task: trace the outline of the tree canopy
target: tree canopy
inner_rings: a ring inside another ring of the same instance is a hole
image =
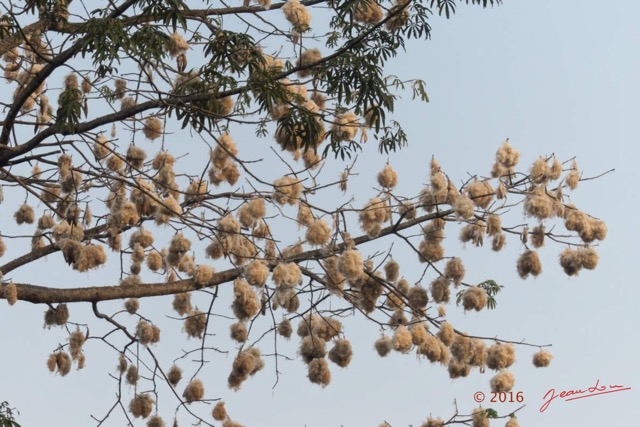
[[[396,77],[384,71],[411,39],[430,39],[432,15],[451,18],[460,2],[439,0],[385,2],[309,0],[236,5],[175,0],[121,0],[100,8],[84,1],[31,0],[21,4],[3,3],[0,48],[4,77],[12,92],[6,92],[0,137],[0,173],[4,212],[13,212],[14,225],[5,224],[0,235],[2,295],[10,305],[30,303],[44,308],[44,323],[62,342],[42,359],[50,371],[64,377],[85,366],[85,348],[90,345],[111,353],[115,397],[102,414],[92,414],[97,425],[109,424],[117,412],[132,425],[162,426],[180,422],[231,427],[242,423],[242,408],[224,408],[224,394],[237,392],[264,368],[279,373],[278,360],[298,357],[307,365],[308,381],[329,388],[333,371],[349,366],[355,351],[413,353],[448,370],[451,378],[467,377],[473,370],[494,370],[489,387],[496,392],[512,391],[516,344],[535,347],[534,366],[549,366],[552,356],[543,346],[471,335],[447,321],[447,310],[478,311],[497,308],[501,286],[483,272],[467,272],[461,255],[445,251],[445,238],[499,253],[510,239],[525,245],[515,267],[523,280],[543,273],[537,249],[546,244],[557,244],[561,268],[569,275],[596,268],[599,259],[594,245],[606,237],[607,226],[569,202],[566,194],[577,189],[582,177],[576,161],[543,154],[531,165],[519,166],[520,152],[507,140],[497,149],[493,166],[466,177],[450,177],[436,158],[425,159],[425,185],[416,185],[413,194],[401,194],[396,187],[406,171],[389,163],[379,172],[370,194],[352,194],[348,184],[359,168],[358,153],[375,145],[381,154],[400,149],[409,142],[393,107],[401,96],[428,103],[427,85],[416,76]],[[451,417],[430,417],[422,425],[434,427],[467,420],[477,427],[487,425],[489,418],[504,417],[508,427],[518,426],[515,415],[470,408]],[[349,318],[362,318],[381,335],[369,348],[351,348]],[[64,276],[43,277],[43,283],[25,283],[21,275],[44,259],[69,265]],[[220,353],[232,356],[220,363],[228,373],[227,384],[210,383],[203,372]],[[297,340],[298,354],[281,354],[278,345],[284,340]],[[160,339],[171,333],[182,334],[182,351]],[[421,275],[404,276],[403,264],[421,264]],[[161,405],[175,408],[173,421],[157,415]],[[482,7],[500,4],[497,0],[465,0],[466,4]],[[526,219],[511,225],[513,210]]]

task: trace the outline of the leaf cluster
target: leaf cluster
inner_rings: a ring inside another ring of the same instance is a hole
[[[13,413],[16,409],[10,407],[8,401],[3,401],[5,402],[0,403],[0,427],[21,427],[19,423],[16,422]]]

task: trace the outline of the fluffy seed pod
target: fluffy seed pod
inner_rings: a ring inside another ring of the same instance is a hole
[[[482,408],[479,408],[475,409],[472,415],[472,427],[489,427],[490,425],[489,419],[487,416],[486,412]]]
[[[53,373],[56,369],[57,367],[57,357],[55,353],[51,353],[53,354],[50,354],[47,360],[47,367],[49,371]]]
[[[444,427],[444,423],[442,419],[441,418],[437,418],[435,419],[430,417],[420,426],[423,427]]]
[[[263,360],[262,359],[261,351],[256,347],[251,347],[244,351],[253,356],[255,361],[255,366],[253,370],[251,371],[250,375],[253,375],[263,369],[265,365]]]
[[[539,275],[542,271],[541,264],[537,252],[531,250],[527,250],[520,256],[517,262],[517,267],[518,273],[522,279],[526,279],[530,274],[535,277]]]
[[[217,402],[213,409],[212,414],[213,418],[218,421],[222,421],[226,419],[228,416],[225,406],[225,403],[222,401],[218,401],[220,402]]]
[[[469,362],[473,366],[479,367],[483,370],[486,363],[487,357],[487,352],[486,347],[483,341],[479,339],[472,339],[473,352],[473,356]]]
[[[392,339],[386,335],[382,335],[375,343],[374,346],[378,354],[382,357],[387,356],[391,350],[393,346]]]
[[[405,325],[400,325],[396,330],[393,337],[393,349],[399,352],[404,353],[408,352],[411,348],[412,344],[412,337],[411,333]]]
[[[468,365],[474,360],[476,350],[473,339],[466,336],[456,335],[453,342],[451,346],[451,353],[456,361]]]
[[[147,322],[143,320],[140,320],[137,325],[136,330],[137,337],[141,344],[146,345],[150,344],[154,339],[154,331],[152,325]]]
[[[436,262],[440,260],[444,257],[444,248],[439,241],[434,241],[422,240],[420,244],[418,249],[420,262]]]
[[[116,99],[123,99],[126,94],[127,86],[127,82],[123,79],[116,79],[114,83],[115,88],[114,91],[114,95]]]
[[[447,192],[445,191],[438,194],[431,186],[427,186],[420,192],[419,197],[419,204],[426,212],[430,213],[434,211],[437,205],[447,202],[446,201]]]
[[[165,427],[166,425],[163,419],[157,415],[152,415],[147,422],[147,427]]]
[[[599,257],[593,248],[588,247],[586,248],[580,248],[576,250],[568,249],[563,250],[560,255],[560,263],[566,274],[570,276],[577,275],[582,268],[593,269],[597,266]]]
[[[154,401],[149,394],[137,394],[131,401],[129,405],[129,410],[133,416],[137,418],[139,417],[143,418],[147,418],[150,414],[153,408]]]
[[[352,351],[351,346],[349,341],[345,339],[338,339],[328,354],[330,360],[335,363],[339,366],[344,368],[348,366],[351,360],[352,356]]]
[[[240,388],[241,384],[251,375],[252,375],[263,367],[263,363],[258,350],[254,348],[249,349],[241,352],[240,353],[233,362],[232,371],[228,379],[229,387],[236,390]]]
[[[354,12],[354,18],[357,22],[366,23],[376,23],[380,21],[383,17],[384,13],[382,7],[378,3],[374,1],[359,3],[358,6]]]
[[[501,233],[494,236],[493,235],[492,244],[492,250],[497,252],[503,249],[506,243],[506,237],[504,233]]]
[[[307,67],[312,64],[318,62],[322,57],[320,50],[315,48],[304,50],[299,58],[296,64],[299,67]],[[297,71],[298,76],[302,78],[308,77],[313,74],[313,68],[309,69],[305,69]]]
[[[51,326],[53,325],[62,326],[66,324],[69,318],[69,312],[68,308],[66,304],[62,303],[55,308],[49,308],[45,313],[44,320],[45,318],[45,326]]]
[[[415,346],[419,347],[424,344],[429,336],[427,329],[423,323],[419,323],[410,327],[410,329],[412,336],[412,342]]]
[[[398,209],[399,210],[399,214],[405,219],[409,220],[414,219],[416,218],[417,212],[415,205],[413,203],[406,201],[402,201]]]
[[[181,255],[190,250],[191,248],[191,242],[183,234],[179,233],[179,234],[174,235],[170,243],[169,249],[169,253],[175,253]]]
[[[470,197],[475,205],[483,209],[487,209],[493,199],[494,190],[489,181],[481,181],[475,180],[468,184],[467,189]]]
[[[410,17],[409,8],[409,1],[405,0],[396,0],[394,5],[388,10],[388,17],[390,16],[385,25],[388,30],[392,32],[396,31],[400,29],[405,26],[408,22]]]
[[[327,386],[330,382],[331,376],[328,364],[326,360],[322,358],[311,360],[311,362],[308,365],[308,377],[311,382],[317,384],[321,385],[323,387]]]
[[[457,287],[461,284],[465,274],[465,269],[461,259],[456,257],[455,257],[446,262],[444,272],[444,276],[448,279],[452,280],[455,286]]]
[[[124,374],[124,373],[127,369],[128,364],[125,355],[121,353],[119,356],[118,370],[120,374]]]
[[[66,352],[62,351],[56,354],[56,360],[57,372],[62,376],[66,376],[70,372],[71,368],[71,358]]]
[[[331,236],[331,229],[325,220],[320,219],[316,219],[310,223],[306,233],[305,237],[309,244],[319,246],[326,244],[329,240]]]
[[[136,106],[136,102],[135,99],[129,96],[126,96],[121,99],[120,111],[125,111],[132,108]]]
[[[440,340],[442,341],[445,346],[450,346],[454,342],[456,335],[454,330],[450,323],[446,322],[441,322],[440,329],[437,335]]]
[[[188,336],[196,338],[202,338],[202,334],[204,333],[206,326],[207,317],[205,313],[197,309],[190,312],[185,320],[184,325],[184,329]]]
[[[448,368],[449,375],[451,379],[459,378],[468,376],[470,372],[471,366],[468,365],[455,360],[450,360]]]
[[[118,172],[122,170],[124,166],[124,162],[121,157],[120,158],[117,154],[113,154],[108,158],[107,163],[107,168],[112,171],[114,172]]]
[[[391,282],[395,281],[398,277],[399,273],[399,264],[395,261],[392,259],[386,263],[384,267],[385,273],[385,274],[387,281]]]
[[[189,403],[196,401],[203,400],[205,392],[203,382],[199,379],[194,379],[188,384],[183,393],[183,398],[184,396],[186,402]]]
[[[433,298],[436,303],[445,303],[449,302],[450,298],[450,280],[443,276],[433,280],[430,286],[431,293]]]
[[[436,337],[429,335],[424,343],[418,348],[418,353],[424,355],[433,363],[438,362],[446,366],[449,362],[450,356],[449,349]]]
[[[465,311],[472,310],[479,311],[483,309],[486,305],[487,301],[487,295],[485,289],[477,286],[471,286],[463,293],[462,300],[463,306]]]
[[[174,387],[179,383],[182,378],[182,371],[178,366],[174,365],[172,365],[168,373],[167,374],[167,378],[170,384]]]
[[[594,238],[601,241],[605,239],[608,231],[606,224],[602,221],[598,220],[593,220],[592,223],[593,234]]]
[[[387,163],[383,169],[377,176],[377,180],[379,185],[384,188],[390,190],[396,187],[398,180],[398,176],[395,170]]]
[[[520,427],[520,425],[516,418],[510,418],[505,425],[505,427]]]
[[[551,362],[553,357],[552,354],[544,350],[541,350],[533,355],[533,365],[536,367],[545,367],[549,366]]]
[[[33,224],[35,220],[35,214],[33,208],[27,204],[23,204],[14,214],[14,217],[18,225],[27,224]]]
[[[482,246],[484,241],[485,225],[483,221],[477,221],[476,223],[468,224],[461,229],[460,234],[460,241],[464,243],[471,242],[476,246]]]
[[[549,179],[549,169],[547,161],[545,157],[540,157],[536,159],[530,169],[530,178],[533,183],[538,185],[545,184]]]
[[[45,230],[53,228],[56,224],[55,221],[51,215],[45,214],[38,220],[38,228],[42,230]]]
[[[218,241],[214,240],[209,244],[205,250],[205,253],[208,258],[215,259],[220,259],[224,254],[224,250],[222,246]]]
[[[69,339],[69,349],[73,360],[77,360],[82,352],[82,347],[85,341],[85,335],[78,328],[70,334]]]
[[[502,370],[492,378],[490,382],[492,392],[502,393],[511,391],[515,383],[515,379],[513,375],[510,371],[506,370]]]
[[[127,382],[131,385],[136,385],[139,379],[139,377],[138,368],[134,365],[130,365],[127,371],[126,378]]]
[[[494,370],[504,369],[510,367],[515,361],[515,347],[511,344],[501,344],[497,343],[491,346],[490,346],[487,352],[487,367]]]
[[[313,359],[322,358],[326,355],[326,348],[325,350],[326,341],[323,339],[313,335],[306,335],[301,341],[299,352],[305,362],[306,363],[310,363]]]
[[[598,265],[599,257],[597,253],[594,248],[590,247],[580,248],[577,250],[581,265],[584,268],[591,270],[595,269]]]
[[[77,89],[79,88],[79,84],[77,76],[75,73],[69,73],[65,78],[64,83],[65,89]]]
[[[264,286],[268,278],[270,272],[267,264],[259,260],[255,260],[250,263],[244,268],[244,276],[247,282],[251,285],[259,288]]]
[[[150,117],[143,123],[143,132],[146,138],[150,140],[154,140],[162,136],[163,132],[163,125],[161,120],[155,117]]]
[[[154,272],[160,270],[163,266],[164,262],[162,256],[158,251],[154,250],[147,255],[146,262],[148,268]]]
[[[309,149],[303,153],[303,160],[306,168],[311,169],[316,169],[321,163],[323,159],[321,154],[317,151],[313,149]],[[315,103],[313,101],[308,101],[308,103],[312,103],[315,107]],[[304,108],[307,108],[305,104]],[[316,108],[317,110],[317,105]]]
[[[193,278],[196,284],[201,286],[205,286],[209,285],[212,281],[213,277],[215,273],[215,269],[213,267],[206,265],[198,265],[195,270]]]
[[[460,195],[455,201],[452,206],[457,216],[462,219],[469,219],[473,216],[474,212],[474,205],[472,200],[468,197],[464,195]]]
[[[310,317],[306,317],[299,323],[297,334],[302,337],[312,334],[327,341],[339,335],[342,330],[342,326],[338,319],[332,318],[327,318],[316,315],[311,315]]]
[[[141,245],[136,243],[133,248],[132,255],[131,253],[131,258],[134,263],[138,263],[138,264],[144,261],[145,255],[144,250]],[[138,272],[139,273],[134,273],[136,274],[140,273]]]
[[[325,259],[323,263],[323,267],[326,274],[325,274],[324,278],[329,291],[334,292],[340,295],[340,291],[344,288],[344,284],[347,278],[339,271],[338,266],[339,262],[338,257],[334,256]]]
[[[136,146],[130,145],[127,151],[126,156],[126,160],[128,164],[137,169],[141,169],[144,165],[144,161],[146,158],[146,152],[141,148]]]
[[[566,175],[565,181],[568,187],[572,190],[573,190],[577,187],[580,180],[580,173],[577,167],[577,163],[574,159],[570,172]]]
[[[234,314],[239,320],[243,320],[251,318],[258,314],[261,308],[261,304],[256,294],[244,279],[236,278],[233,284],[235,298],[232,305]]]
[[[407,321],[408,321],[406,316],[403,310],[399,309],[396,309],[392,315],[389,320],[389,325],[391,326],[395,326],[406,325]]]
[[[533,228],[533,229],[530,234],[531,236],[531,243],[535,248],[539,248],[543,246],[544,245],[545,229],[544,224],[540,224]]]
[[[346,276],[348,280],[353,280],[357,278],[363,274],[364,270],[364,263],[360,252],[354,249],[350,249],[345,251],[342,255],[339,260],[338,267],[340,272]]]
[[[180,315],[183,316],[188,313],[192,310],[191,301],[191,293],[180,293],[174,295],[173,306],[174,310]]]
[[[499,149],[496,153],[496,162],[501,164],[505,169],[512,169],[516,167],[519,160],[520,153],[510,145],[508,138]]]
[[[487,220],[487,229],[486,231],[488,235],[493,236],[494,236],[501,233],[502,231],[501,224],[501,220],[500,216],[496,215],[490,215]]]
[[[527,194],[524,205],[524,211],[527,216],[533,217],[542,220],[552,217],[555,213],[554,210],[553,199],[546,193],[544,188],[536,188]]]
[[[385,302],[385,306],[391,309],[402,309],[405,305],[404,301],[402,296],[396,288],[396,292],[392,291],[391,290],[387,292],[387,298]]]
[[[4,286],[4,296],[10,306],[14,305],[17,302],[18,298],[18,294],[16,285],[14,283],[10,283]]]
[[[181,53],[187,51],[189,48],[189,43],[185,40],[183,36],[176,32],[173,32],[170,37],[169,42],[167,45],[167,50],[171,57],[175,57]]]
[[[244,322],[235,322],[230,327],[230,334],[231,338],[240,343],[245,343],[248,337],[248,333],[246,325]]]
[[[428,303],[428,296],[427,291],[423,287],[419,286],[415,286],[410,288],[407,294],[407,300],[409,305],[415,310],[423,310]]]
[[[351,112],[346,112],[336,117],[333,124],[332,129],[336,138],[341,141],[350,141],[356,138],[357,133],[361,126],[357,116]]]
[[[274,201],[279,204],[282,205],[286,204],[293,205],[297,204],[303,190],[302,182],[292,177],[282,177],[273,182],[274,190],[272,196]]]

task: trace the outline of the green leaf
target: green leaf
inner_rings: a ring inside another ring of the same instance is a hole
[[[413,81],[412,88],[413,92],[412,99],[416,99],[416,97],[420,97],[420,100],[424,102],[429,102],[429,98],[426,92],[425,86],[425,82],[422,80],[418,80]]]
[[[484,410],[487,417],[488,418],[498,418],[498,415],[497,411],[491,408],[488,408]]]

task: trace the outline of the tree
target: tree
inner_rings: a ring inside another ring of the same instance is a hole
[[[16,408],[11,408],[8,403],[5,401],[0,404],[0,426],[5,427],[20,427],[20,425],[16,422],[13,414]]]
[[[536,248],[549,241],[563,244],[560,261],[568,275],[596,267],[598,258],[591,244],[606,237],[605,224],[567,203],[563,193],[575,189],[581,177],[574,160],[564,163],[552,156],[539,158],[528,170],[517,169],[520,154],[507,141],[499,148],[491,176],[474,175],[464,181],[448,176],[435,158],[430,160],[429,184],[407,196],[395,190],[400,175],[389,165],[379,172],[376,192],[366,196],[340,196],[358,165],[353,157],[337,180],[328,176],[331,166],[352,158],[370,137],[376,140],[381,153],[400,148],[408,141],[399,123],[393,119],[394,102],[403,91],[427,102],[424,82],[385,76],[384,67],[410,38],[429,38],[428,16],[431,10],[448,17],[456,10],[453,0],[378,5],[371,1],[328,3],[329,9],[316,12],[329,26],[310,22],[317,1],[194,9],[179,1],[128,1],[90,12],[77,3],[33,1],[22,7],[5,5],[2,48],[6,78],[16,90],[6,104],[0,158],[7,201],[19,226],[2,232],[10,260],[0,267],[4,278],[2,293],[9,303],[46,304],[45,326],[61,326],[65,341],[46,361],[50,370],[64,376],[85,364],[84,342],[104,345],[118,362],[117,399],[97,423],[105,422],[115,409],[134,423],[139,416],[151,425],[163,425],[152,413],[157,402],[175,407],[177,419],[234,425],[220,401],[210,416],[203,416],[198,401],[219,399],[227,386],[209,383],[199,373],[218,351],[232,351],[234,359],[227,364],[229,389],[237,390],[265,365],[278,371],[278,342],[298,332],[300,356],[307,365],[309,381],[329,386],[332,368],[349,366],[353,351],[344,317],[362,317],[384,332],[374,346],[382,357],[391,351],[412,352],[447,368],[452,378],[467,376],[473,368],[497,370],[490,387],[497,392],[512,389],[513,342],[470,336],[447,322],[445,305],[454,298],[467,311],[495,307],[500,285],[485,277],[466,280],[462,259],[444,253],[444,236],[459,233],[461,242],[481,247],[490,238],[492,250],[500,251],[509,237],[521,240],[532,249],[523,252],[516,267],[523,278],[542,273]],[[71,289],[53,277],[49,283],[25,284],[19,274],[45,257],[64,262],[83,285]],[[172,329],[185,329],[188,350],[174,355],[176,364],[161,363],[160,325],[170,306],[166,299],[155,302],[154,295],[173,298]],[[414,258],[401,262],[424,264],[422,276],[402,278],[397,245],[410,249]],[[529,221],[517,226],[502,225],[508,211],[521,206]],[[74,305],[90,305],[95,319],[72,317]],[[236,143],[237,137],[251,126],[256,140]],[[540,367],[550,363],[550,354],[542,349],[534,359]],[[478,426],[495,413],[479,411],[474,414]],[[251,144],[271,145],[271,135],[277,144],[271,154]],[[256,162],[263,157],[279,166],[268,170]],[[235,344],[212,338],[229,332]],[[93,271],[107,272],[97,285]],[[212,320],[227,315],[224,325]]]

